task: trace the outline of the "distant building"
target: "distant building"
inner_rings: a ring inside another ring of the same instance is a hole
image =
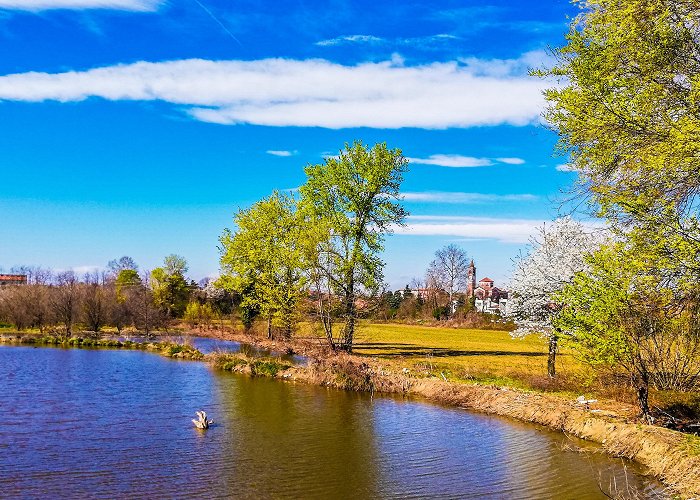
[[[0,274],[0,286],[17,285],[27,285],[27,275],[23,274]]]
[[[419,298],[423,300],[427,300],[430,296],[430,295],[435,293],[435,289],[423,288],[420,288],[416,289],[411,289],[410,292],[414,297]]]
[[[494,281],[487,277],[481,279],[478,284],[473,293],[475,300],[475,307],[477,311],[491,313],[495,313],[499,312],[503,314],[507,313],[508,301],[508,291],[499,288],[494,286]]]

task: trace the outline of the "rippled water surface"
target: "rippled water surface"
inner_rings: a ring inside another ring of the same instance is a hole
[[[658,498],[658,484],[641,476],[635,467],[599,454],[570,452],[571,442],[563,435],[513,421],[412,401],[376,397],[217,372],[202,363],[170,360],[147,352],[16,347],[0,347],[0,497],[113,497],[362,498],[440,497],[445,498],[550,498],[573,499],[604,498],[598,485],[606,489],[615,480],[620,487]],[[190,421],[197,409],[205,409],[217,423],[207,431],[196,431]]]

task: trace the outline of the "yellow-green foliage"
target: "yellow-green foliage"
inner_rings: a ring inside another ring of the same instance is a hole
[[[215,367],[225,371],[242,372],[249,373],[254,376],[276,377],[279,373],[288,369],[291,365],[285,363],[277,359],[266,357],[251,357],[243,353],[216,353],[208,356],[208,358]]]
[[[195,300],[188,303],[184,313],[183,318],[190,328],[193,328],[197,326],[206,326],[210,325],[215,316],[215,314],[211,304],[207,303],[202,304],[198,301]]]
[[[686,442],[688,450],[690,454],[696,456],[700,455],[700,437],[694,435],[688,434],[686,437]]]

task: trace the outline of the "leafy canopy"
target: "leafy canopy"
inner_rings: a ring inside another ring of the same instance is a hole
[[[351,351],[357,314],[356,303],[358,292],[363,289],[368,293],[376,293],[383,281],[383,263],[378,254],[383,248],[384,235],[391,232],[394,225],[403,223],[407,213],[400,203],[400,186],[409,163],[399,149],[388,149],[385,143],[375,144],[371,148],[356,140],[352,145],[346,144],[337,157],[327,158],[323,164],[309,165],[305,168],[308,182],[300,188],[303,210],[312,229],[317,235],[310,240],[317,242],[310,260],[313,278],[319,293],[325,288],[328,295],[336,294],[342,297],[343,334],[340,347]],[[332,321],[328,313],[329,303],[318,302],[327,337],[333,347]]]
[[[270,320],[273,326],[282,328],[289,335],[298,314],[298,305],[307,281],[303,266],[303,250],[302,243],[305,226],[296,207],[296,202],[292,196],[274,192],[271,196],[256,203],[248,210],[240,210],[234,218],[237,228],[235,232],[226,230],[220,239],[222,276],[219,281],[220,285],[228,290],[238,292],[242,298],[241,305],[248,310],[255,310]]]
[[[581,174],[582,185],[592,194],[603,215],[633,223],[656,222],[660,216],[667,221],[675,215],[697,212],[697,197],[700,182],[700,9],[696,3],[681,0],[589,0],[579,2],[584,10],[571,26],[566,46],[557,51],[558,65],[540,74],[558,77],[563,85],[549,89],[545,95],[549,105],[545,116],[560,135],[559,149],[570,156],[571,165]]]

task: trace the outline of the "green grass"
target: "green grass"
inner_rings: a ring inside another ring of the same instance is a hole
[[[263,376],[274,377],[281,371],[283,371],[290,367],[290,365],[271,359],[255,359],[250,362],[251,374],[254,376]]]

